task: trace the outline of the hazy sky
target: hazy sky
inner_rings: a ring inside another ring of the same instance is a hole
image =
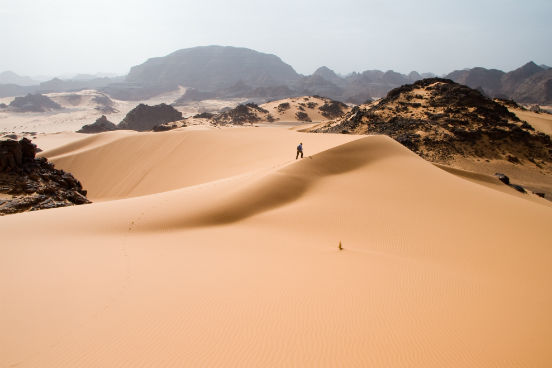
[[[204,45],[225,45],[245,47],[277,55],[300,73],[311,74],[317,67],[325,65],[342,74],[370,69],[447,73],[455,69],[478,66],[509,71],[531,60],[552,66],[552,0],[404,0],[388,1],[366,0],[279,0],[271,1],[193,0],[159,0],[153,1],[131,0],[0,0],[0,71],[11,70],[22,75],[57,75],[75,73],[111,72],[125,74],[131,66],[139,64],[151,57],[163,56],[182,48]]]

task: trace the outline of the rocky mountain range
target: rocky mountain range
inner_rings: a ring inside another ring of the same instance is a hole
[[[262,100],[311,95],[318,95],[353,103],[361,103],[372,97],[381,97],[391,89],[432,75],[421,75],[416,72],[405,75],[391,71],[386,72],[373,70],[341,76],[326,67],[322,67],[309,76],[300,75],[289,65],[285,63],[278,57],[243,48],[211,46],[180,50],[165,57],[151,59],[140,65],[133,67],[127,77],[125,82],[108,86],[104,90],[113,97],[121,99],[147,98],[159,93],[176,89],[179,85],[190,88],[175,104],[211,98],[228,98],[243,97],[255,100]]]
[[[506,73],[500,70],[493,69],[477,68],[454,71],[445,77],[457,82],[482,91],[490,97],[495,97],[511,99],[519,102],[543,104],[552,104],[552,69],[543,65],[540,66],[533,62],[529,62],[521,67],[510,72]]]
[[[29,93],[63,92],[87,89],[97,89],[115,98],[123,100],[141,100],[174,90],[179,86],[188,88],[186,94],[176,101],[176,105],[209,98],[246,98],[256,101],[308,95],[319,95],[346,102],[359,104],[375,97],[382,97],[393,88],[435,75],[429,73],[421,74],[414,71],[408,74],[403,74],[392,71],[369,70],[361,72],[355,72],[345,76],[339,75],[327,67],[320,67],[311,75],[301,75],[277,56],[244,48],[216,46],[204,46],[179,50],[163,57],[151,58],[142,64],[132,67],[126,77],[55,79],[35,85],[25,86],[16,79],[0,78],[0,97],[17,96]],[[510,98],[520,102],[543,104],[552,104],[552,69],[532,62],[510,72],[493,69],[477,68],[454,71],[445,77],[480,90],[490,97]]]

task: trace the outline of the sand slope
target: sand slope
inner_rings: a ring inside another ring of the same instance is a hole
[[[511,111],[515,113],[519,118],[526,121],[531,125],[538,131],[545,133],[545,134],[552,135],[552,114],[541,113],[537,113],[529,111],[517,109],[511,109]]]
[[[73,173],[89,192],[89,196],[93,201],[144,195],[195,185],[268,168],[295,160],[295,148],[300,142],[304,142],[305,154],[311,155],[338,144],[361,138],[342,135],[325,136],[290,132],[284,129],[260,129],[248,128],[230,129],[180,131],[136,134],[128,131],[109,132],[91,136],[84,139],[42,153],[59,167]]]
[[[121,174],[126,184],[111,192],[99,193],[97,197],[154,193],[146,196],[2,217],[0,227],[5,240],[0,245],[0,366],[36,367],[135,366],[362,367],[546,367],[552,364],[551,339],[552,277],[551,208],[454,176],[428,163],[389,138],[311,134],[309,144],[300,133],[274,128],[207,131],[198,136],[175,132],[154,135],[133,133],[102,144],[107,134],[54,151],[56,162],[93,170],[102,154],[116,162],[126,162],[125,149],[147,158],[133,162],[138,171],[148,168],[148,153],[159,159],[173,155],[181,161],[208,143],[219,160],[204,154],[191,159],[194,169],[212,165],[214,174],[190,172],[192,186],[161,193],[170,187],[131,173]],[[289,145],[299,137],[318,153],[302,160],[289,159]],[[172,166],[159,163],[154,169],[159,179],[172,175]],[[166,153],[157,153],[146,141],[164,138]],[[247,161],[256,152],[262,165]],[[232,171],[218,161],[237,164]],[[132,191],[146,181],[142,191]],[[336,250],[340,240],[345,250]]]

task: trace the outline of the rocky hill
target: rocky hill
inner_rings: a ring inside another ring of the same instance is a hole
[[[53,101],[49,97],[39,94],[28,94],[23,97],[17,97],[9,104],[8,109],[14,112],[46,112],[54,110],[58,110],[62,108],[61,106]]]
[[[112,131],[117,130],[117,125],[109,121],[105,115],[100,116],[93,124],[84,125],[81,129],[76,132],[80,133],[96,133],[108,131]]]
[[[174,121],[180,120],[183,118],[182,113],[178,111],[171,106],[165,104],[161,104],[152,106],[140,104],[129,112],[121,122],[117,125],[117,129],[123,129],[141,131],[145,131],[152,130],[155,126]]]
[[[44,158],[35,158],[37,147],[29,140],[24,138],[19,141],[11,140],[0,141],[0,215],[12,214],[20,212],[90,203],[86,196],[86,191],[82,189],[82,184],[69,173],[57,169]]]
[[[459,158],[474,158],[486,160],[502,160],[515,164],[526,165],[545,172],[552,172],[552,143],[549,136],[535,131],[533,127],[520,119],[503,105],[486,97],[476,90],[446,79],[430,78],[397,88],[389,92],[385,98],[375,103],[355,107],[341,118],[315,127],[312,131],[321,132],[367,134],[385,134],[390,136],[428,160],[440,163],[448,163]]]

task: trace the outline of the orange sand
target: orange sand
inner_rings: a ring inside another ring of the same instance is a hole
[[[0,366],[35,367],[200,367],[217,366],[266,367],[545,367],[552,366],[552,291],[551,207],[452,175],[424,161],[388,137],[306,134],[279,128],[244,128],[187,132],[99,134],[44,153],[60,167],[72,170],[99,203],[1,217],[0,272]],[[295,144],[304,142],[307,158],[295,161]],[[344,250],[336,249],[341,240]]]

